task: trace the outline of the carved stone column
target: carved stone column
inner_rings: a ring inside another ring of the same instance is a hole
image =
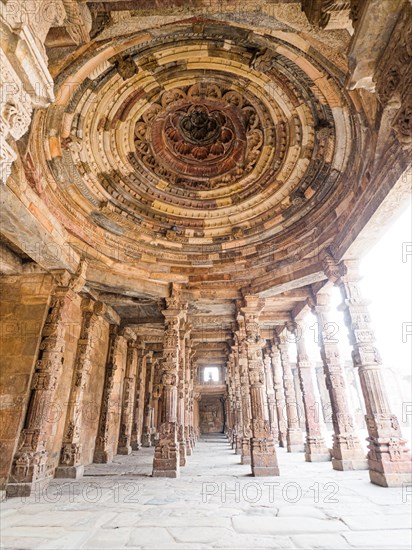
[[[287,422],[286,440],[288,452],[304,452],[303,435],[299,425],[298,410],[297,403],[293,381],[293,376],[289,358],[287,338],[283,337],[279,339],[277,344],[280,352],[280,356],[283,372],[283,385],[285,396],[285,403]]]
[[[123,334],[127,339],[127,351],[125,377],[123,383],[123,393],[119,437],[117,453],[126,455],[130,454],[132,450],[131,443],[135,390],[135,384],[137,364],[137,359],[136,336],[130,329],[126,329]]]
[[[228,370],[230,374],[231,384],[231,393],[233,417],[232,441],[232,446],[235,450],[235,454],[241,454],[243,425],[242,418],[242,407],[241,398],[240,377],[238,359],[237,346],[235,345],[232,352],[229,355],[227,365]]]
[[[242,413],[242,425],[241,458],[241,464],[251,464],[251,451],[252,425],[251,401],[249,379],[248,359],[245,339],[239,341],[239,364],[241,393]],[[243,331],[240,331],[239,338],[241,338]]]
[[[34,373],[31,385],[31,393],[23,428],[21,432],[17,449],[14,457],[9,481],[6,487],[6,494],[11,497],[16,496],[29,496],[36,483],[44,481],[51,476],[47,471],[48,454],[46,450],[46,431],[49,411],[63,366],[66,329],[67,325],[66,321],[70,305],[76,294],[83,288],[85,281],[85,266],[80,266],[77,274],[73,277],[67,272],[57,273],[58,284],[52,295],[46,320],[43,327],[40,345]]]
[[[297,366],[303,401],[303,406],[305,414],[306,439],[305,446],[305,461],[310,462],[330,461],[331,457],[321,432],[320,410],[319,405],[316,401],[313,381],[312,366],[307,354],[304,336],[304,325],[295,323],[290,328],[295,335],[297,351]]]
[[[323,363],[327,389],[329,393],[332,410],[332,420],[334,431],[332,453],[332,465],[335,470],[344,470],[367,469],[367,461],[354,427],[353,417],[350,412],[345,386],[344,372],[340,359],[339,349],[334,338],[328,335],[332,333],[328,328],[332,326],[328,317],[330,297],[325,291],[317,294],[309,304],[318,321],[320,350]]]
[[[177,412],[178,404],[178,384],[180,343],[179,338],[180,322],[185,320],[186,314],[186,308],[182,307],[179,291],[174,287],[170,298],[166,299],[167,308],[162,312],[165,317],[165,327],[162,370],[163,402],[164,410],[164,416],[160,430],[159,441],[156,446],[153,467],[153,477],[180,477],[180,458],[179,453]]]
[[[191,348],[190,333],[186,334],[185,355],[185,386],[184,409],[184,433],[186,448],[186,452],[187,456],[192,456],[191,428],[191,395],[190,397],[191,389],[191,362],[193,355]]]
[[[186,466],[186,444],[184,431],[185,409],[185,373],[186,369],[185,362],[186,357],[185,344],[185,331],[183,329],[179,331],[180,335],[179,350],[179,360],[178,383],[178,399],[177,412],[178,434],[180,465],[181,466]]]
[[[229,442],[233,449],[233,440],[235,427],[234,408],[234,385],[232,369],[231,370],[232,363],[228,360],[226,372],[227,396],[227,401],[226,405],[227,409],[227,423],[226,434],[228,438]]]
[[[104,385],[100,415],[98,432],[94,454],[93,462],[98,463],[107,463],[112,461],[113,457],[113,452],[108,440],[108,436],[111,417],[110,405],[113,401],[112,396],[114,388],[114,380],[117,368],[116,357],[118,348],[120,332],[118,325],[110,325],[108,357],[106,365]]]
[[[233,362],[234,394],[235,408],[236,418],[235,449],[235,454],[242,455],[243,424],[243,409],[242,405],[241,384],[241,375],[240,371],[239,358],[238,354],[233,354]]]
[[[286,411],[283,382],[283,373],[280,352],[276,344],[272,343],[272,349],[271,356],[275,395],[277,413],[278,427],[278,439],[280,447],[286,447],[287,443],[286,434],[287,436]]]
[[[159,432],[162,420],[161,417],[161,398],[163,390],[161,382],[162,373],[159,360],[155,360],[153,363],[153,379],[152,402],[152,407],[150,435],[151,445],[155,447],[159,439]]]
[[[359,287],[360,276],[357,261],[347,260],[339,265],[340,277],[335,283],[340,288],[343,300],[342,307],[349,332],[350,343],[353,347],[352,355],[354,367],[358,369],[362,391],[365,402],[366,413],[365,417],[368,431],[368,460],[370,479],[372,483],[387,487],[396,487],[412,481],[412,472],[411,455],[402,436],[400,427],[397,417],[391,411],[381,370],[382,362],[378,351],[374,344],[375,339],[371,324],[366,302],[362,297]]]
[[[135,400],[133,418],[133,423],[131,439],[131,444],[132,450],[139,450],[142,443],[142,438],[143,422],[145,398],[146,370],[145,346],[144,342],[139,341],[136,345],[137,351],[137,372],[135,388]]]
[[[197,361],[192,359],[191,366],[190,364],[191,371],[190,394],[190,433],[191,445],[193,449],[196,444],[198,437],[196,421],[195,417],[196,413],[195,408],[195,383],[196,385],[198,366]]]
[[[265,382],[270,426],[271,431],[274,442],[278,442],[279,437],[278,426],[276,403],[274,386],[272,368],[271,360],[271,356],[268,350],[266,348],[264,355],[264,360]]]
[[[200,392],[195,391],[193,395],[193,418],[194,426],[195,440],[199,439],[200,433],[200,423],[199,408],[199,404],[201,397],[201,396]]]
[[[142,441],[142,447],[148,447],[152,446],[152,437],[151,439],[153,424],[153,393],[154,371],[154,365],[153,352],[149,352],[146,356],[146,382],[145,391],[144,414],[143,426]]]
[[[81,304],[82,314],[82,322],[80,336],[78,341],[69,401],[67,409],[60,461],[55,473],[55,478],[78,478],[82,476],[84,471],[84,464],[82,464],[82,446],[80,442],[80,433],[82,425],[82,418],[84,391],[88,384],[91,367],[90,355],[96,343],[94,329],[98,318],[106,309],[104,304],[84,297]]]
[[[262,354],[262,348],[265,342],[260,336],[259,315],[263,305],[257,296],[245,296],[246,305],[242,310],[245,317],[246,346],[248,363],[252,420],[251,457],[252,475],[257,476],[279,475],[279,470],[274,442],[270,429],[266,397],[265,380],[265,375]]]

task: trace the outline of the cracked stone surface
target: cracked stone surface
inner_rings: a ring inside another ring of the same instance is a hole
[[[10,499],[1,503],[1,548],[10,549],[128,549],[199,549],[222,548],[234,550],[259,549],[405,549],[411,547],[411,487],[385,489],[370,484],[367,471],[340,472],[332,470],[330,463],[305,463],[303,453],[287,453],[282,449],[277,449],[282,476],[255,479],[249,475],[249,466],[241,464],[225,437],[218,434],[200,439],[179,479],[151,478],[153,448],[144,448],[127,456],[116,456],[111,464],[92,464],[86,468],[84,478],[77,480],[53,480],[46,489],[39,487],[31,497]]]

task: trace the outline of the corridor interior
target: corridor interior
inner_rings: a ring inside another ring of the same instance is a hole
[[[250,466],[240,464],[228,440],[222,433],[202,434],[179,479],[152,478],[153,447],[140,449],[127,456],[117,455],[111,464],[92,464],[86,467],[84,477],[77,480],[54,479],[43,491],[39,486],[30,497],[10,499],[2,504],[2,548],[37,548],[54,550],[80,548],[106,549],[134,548],[203,550],[222,548],[233,550],[260,549],[383,549],[409,549],[411,541],[410,503],[405,488],[381,488],[370,483],[367,470],[339,472],[330,468],[330,463],[306,463],[302,453],[287,453],[285,449],[277,449],[282,477],[254,478],[250,476]]]

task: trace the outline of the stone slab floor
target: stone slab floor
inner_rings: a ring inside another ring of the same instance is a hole
[[[1,503],[1,549],[116,549],[125,548],[148,549],[254,549],[381,549],[390,550],[411,548],[411,488],[389,489],[376,487],[369,483],[367,472],[334,472],[330,463],[311,464],[304,462],[303,453],[289,454],[282,449],[278,453],[282,476],[277,478],[254,478],[249,475],[249,466],[242,466],[225,438],[219,434],[201,439],[179,479],[150,478],[153,449],[142,449],[126,457],[117,456],[111,465],[89,465],[82,480],[54,480],[47,489],[38,487],[33,496],[27,499],[15,498]]]

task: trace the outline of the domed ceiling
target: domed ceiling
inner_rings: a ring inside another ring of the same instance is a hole
[[[183,282],[189,288],[226,287],[236,298],[241,287],[263,292],[271,287],[276,274],[296,274],[306,268],[316,271],[320,253],[334,238],[348,218],[348,202],[357,192],[369,159],[366,154],[368,134],[358,91],[347,92],[343,85],[346,67],[337,52],[293,32],[275,31],[270,35],[220,22],[195,19],[94,43],[67,60],[65,68],[56,76],[56,102],[36,117],[36,160],[46,166],[50,185],[43,191],[48,206],[69,231],[71,246],[96,263],[127,273],[136,272],[142,281]]]

